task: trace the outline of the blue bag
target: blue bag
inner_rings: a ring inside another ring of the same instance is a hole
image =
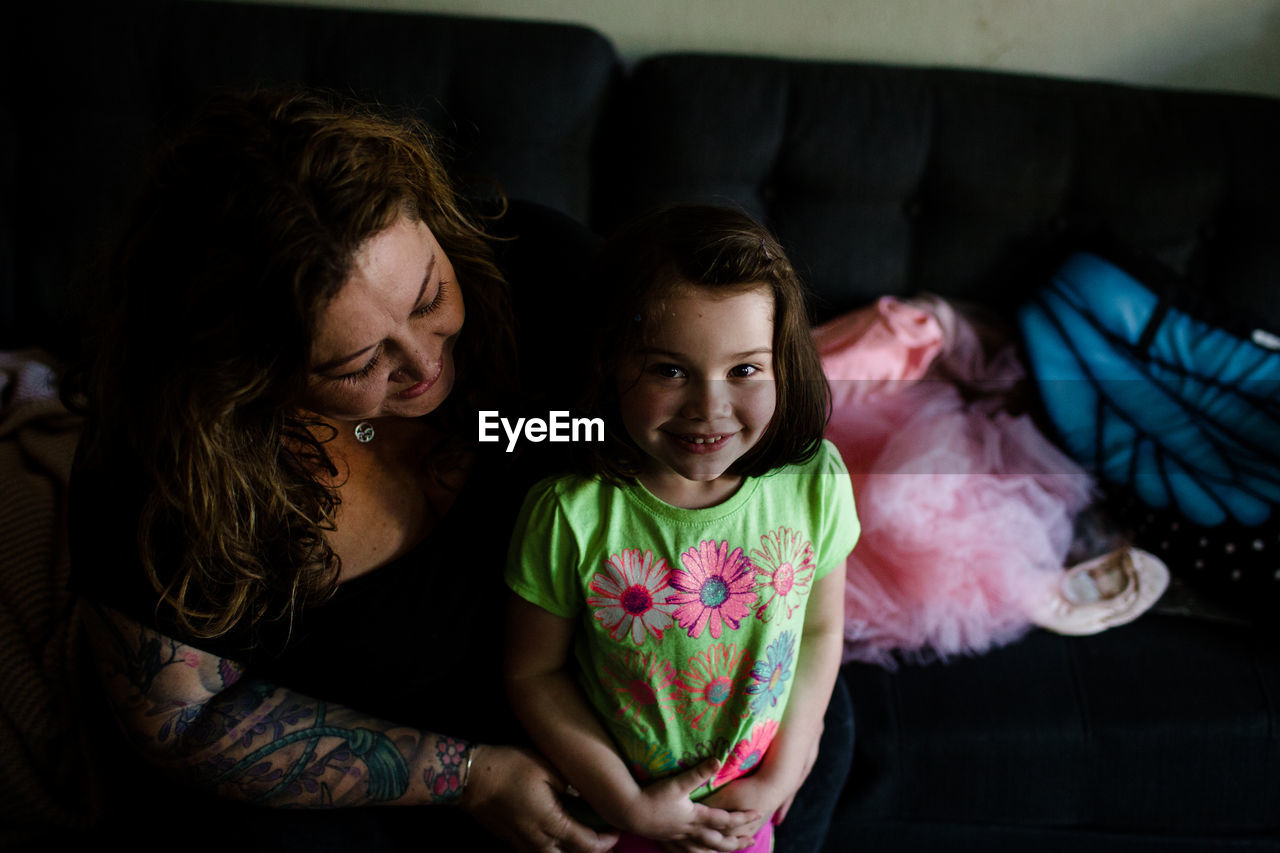
[[[1115,265],[1091,253],[1072,255],[1035,299],[1020,311],[1019,323],[1033,373],[1047,413],[1067,451],[1101,481],[1125,487],[1146,507],[1174,512],[1194,525],[1252,529],[1275,518],[1280,492],[1280,340],[1262,329],[1245,339],[1187,315]],[[1258,538],[1258,551],[1271,543]]]

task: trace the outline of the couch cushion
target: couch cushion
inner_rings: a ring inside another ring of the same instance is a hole
[[[1151,254],[1181,274],[1196,266],[1218,299],[1234,301],[1237,314],[1280,314],[1273,273],[1280,263],[1280,243],[1262,237],[1280,230],[1280,212],[1271,200],[1280,195],[1280,159],[1268,152],[1280,147],[1280,100],[1166,91],[990,72],[687,54],[655,57],[639,64],[627,81],[609,137],[615,167],[599,200],[601,221],[611,223],[652,204],[691,199],[736,203],[773,226],[817,292],[816,319],[822,320],[884,294],[913,295],[923,292],[1011,307],[1024,299],[1082,236],[1101,234]]]
[[[1157,835],[1256,833],[1280,829],[1280,735],[1280,652],[1274,638],[1244,626],[1152,612],[1128,625],[1089,637],[1068,638],[1037,630],[1020,643],[974,658],[892,672],[859,663],[844,667],[855,709],[857,754],[832,836],[854,841],[882,826],[906,822],[938,827],[1040,827]]]

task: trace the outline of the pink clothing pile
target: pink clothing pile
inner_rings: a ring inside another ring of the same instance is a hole
[[[899,660],[921,663],[982,652],[1017,639],[1030,627],[1030,605],[1061,579],[1076,516],[1094,497],[1092,478],[1041,434],[1029,417],[1006,411],[1008,397],[1025,373],[1010,345],[988,358],[976,327],[944,300],[932,296],[908,301],[884,296],[873,305],[835,319],[814,331],[833,396],[833,414],[827,435],[840,450],[852,477],[863,534],[846,565],[845,661],[858,660],[895,668]]]

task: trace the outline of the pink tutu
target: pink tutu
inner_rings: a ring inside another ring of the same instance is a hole
[[[814,330],[835,400],[828,436],[840,450],[853,479],[863,535],[846,565],[845,661],[860,660],[894,668],[898,659],[921,662],[983,652],[1021,637],[1031,625],[1029,605],[1060,579],[1077,515],[1093,498],[1093,479],[1041,434],[1029,418],[1004,411],[1005,398],[1025,374],[1009,346],[988,362],[976,329],[941,299],[903,301],[884,296],[877,304]]]

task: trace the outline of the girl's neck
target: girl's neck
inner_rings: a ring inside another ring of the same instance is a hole
[[[671,472],[643,472],[636,478],[650,493],[665,503],[683,509],[704,509],[720,504],[732,497],[742,485],[744,477],[726,474],[707,482],[690,481]]]

